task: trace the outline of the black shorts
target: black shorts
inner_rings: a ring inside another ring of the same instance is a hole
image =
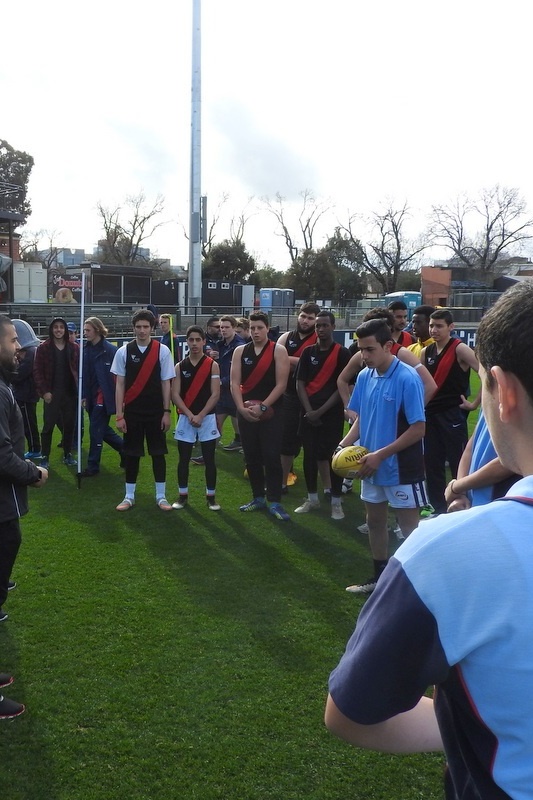
[[[282,438],[282,444],[281,451],[282,455],[295,457],[299,454],[301,447],[301,439],[298,431],[301,411],[302,407],[297,395],[288,394],[284,394],[283,399],[283,404],[281,412],[283,421]]]
[[[143,417],[135,415],[128,415],[126,411],[125,419],[127,430],[123,437],[124,443],[123,454],[136,457],[145,456],[144,443],[145,439],[149,455],[164,455],[168,452],[166,440],[166,432],[161,429],[162,414],[157,416]]]
[[[317,461],[323,461],[330,460],[344,433],[344,411],[342,406],[328,410],[321,418],[322,425],[318,426],[313,426],[306,422],[302,414],[300,418],[299,432],[305,452],[307,447],[313,448]]]

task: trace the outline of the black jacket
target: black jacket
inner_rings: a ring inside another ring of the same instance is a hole
[[[18,405],[15,400],[11,387],[7,382],[4,374],[0,370],[0,523],[20,517],[27,513],[28,509],[27,494],[27,486],[37,482],[39,478],[39,470],[32,462],[24,460],[25,439],[22,416]]]

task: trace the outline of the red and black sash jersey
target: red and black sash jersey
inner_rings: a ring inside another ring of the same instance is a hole
[[[289,357],[300,357],[306,347],[316,344],[317,340],[316,331],[312,331],[302,339],[296,328],[295,330],[289,332],[284,345],[288,353]],[[291,369],[291,373],[287,385],[285,394],[296,395],[295,371]]]
[[[195,415],[201,412],[206,405],[211,395],[211,379],[213,360],[204,354],[197,364],[193,365],[188,356],[179,363],[180,381],[180,396],[189,410]]]
[[[340,374],[350,360],[350,355],[347,349],[334,342],[328,350],[321,350],[317,344],[305,349],[300,359],[296,374],[296,380],[303,381],[312,408],[316,409],[322,406],[337,389],[337,380]],[[339,404],[342,408],[342,401],[339,396]]]
[[[398,344],[405,347],[408,347],[416,343],[416,339],[406,330],[401,331],[397,341]]]
[[[276,385],[276,368],[274,356],[276,346],[272,341],[268,340],[260,352],[256,355],[253,341],[244,346],[241,356],[241,388],[243,400],[265,400]],[[280,404],[281,398],[275,405]]]
[[[126,351],[125,384],[125,410],[134,413],[144,416],[160,416],[163,412],[163,399],[161,381],[161,372],[159,356],[159,342],[152,340],[145,351],[141,352],[135,340],[127,344]],[[154,347],[158,352],[151,371],[146,377],[140,392],[131,401],[126,399],[142,369],[143,365]]]
[[[445,376],[440,372],[440,385],[437,391],[426,407],[426,414],[431,415],[447,409],[456,407],[461,404],[461,395],[467,396],[469,392],[469,385],[470,369],[463,370],[458,361],[455,353]],[[441,352],[437,353],[437,343],[430,344],[426,349],[425,358],[425,365],[434,379],[443,358],[448,358],[450,349],[455,349],[458,343],[451,338]]]

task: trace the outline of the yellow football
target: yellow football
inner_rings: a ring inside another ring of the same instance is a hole
[[[354,445],[346,447],[334,454],[331,464],[332,470],[338,475],[344,478],[353,479],[358,477],[358,466],[362,457],[369,453],[368,449],[360,445]]]

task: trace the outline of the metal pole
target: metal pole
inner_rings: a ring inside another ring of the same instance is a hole
[[[201,242],[202,238],[201,229],[201,81],[201,0],[193,0],[192,41],[192,81],[191,104],[191,163],[190,186],[190,216],[189,239],[189,305],[195,307],[201,306]]]

